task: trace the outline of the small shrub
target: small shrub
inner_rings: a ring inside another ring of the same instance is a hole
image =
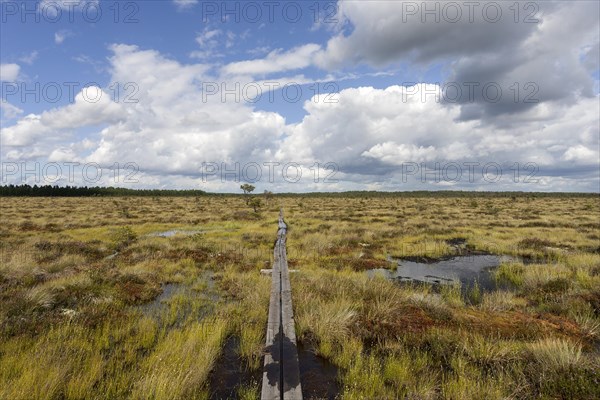
[[[112,240],[112,249],[116,251],[120,251],[136,241],[137,239],[137,234],[133,231],[131,227],[125,226],[126,227],[121,227],[117,229]]]

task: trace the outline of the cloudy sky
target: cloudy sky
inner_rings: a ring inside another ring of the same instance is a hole
[[[2,183],[102,185],[147,188],[196,188],[220,192],[239,191],[240,182],[252,182],[259,191],[289,192],[359,190],[443,190],[600,191],[599,160],[600,9],[598,1],[528,2],[289,1],[223,2],[192,0],[133,1],[75,0],[1,1],[0,49]]]

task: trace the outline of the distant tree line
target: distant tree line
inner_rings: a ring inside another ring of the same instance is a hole
[[[207,193],[201,190],[173,190],[151,189],[133,189],[109,187],[95,187],[57,186],[45,185],[41,186],[33,185],[6,185],[0,187],[0,196],[19,196],[42,197],[78,197],[101,196],[149,196],[153,197],[162,196],[177,196],[181,197],[190,196],[190,197],[204,195]]]
[[[0,186],[0,196],[62,197],[111,196],[124,196],[179,197],[208,195],[225,197],[242,195],[233,193],[210,193],[200,190],[143,189],[133,189],[109,187],[95,187],[57,186],[45,185],[41,186],[33,185],[14,185]],[[600,197],[600,193],[549,192],[513,192],[449,191],[410,191],[388,192],[366,191],[349,191],[345,192],[323,192],[301,193],[279,193],[275,196],[294,197],[367,198],[388,197],[403,197],[410,198],[419,197],[426,198],[430,197],[449,198],[496,198],[500,197],[511,198],[573,197]],[[242,184],[243,195],[249,204],[249,195],[255,188],[249,184],[245,189]],[[264,197],[267,202],[276,195],[269,191],[265,190]]]
[[[510,191],[461,191],[440,190],[436,191],[398,191],[394,192],[388,191],[356,191],[334,192],[289,193],[278,193],[277,196],[296,197],[357,198],[392,198],[396,197],[401,198],[532,198],[555,197],[600,197],[599,193],[559,192],[532,192]]]

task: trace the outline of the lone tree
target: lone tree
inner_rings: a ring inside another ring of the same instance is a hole
[[[240,187],[243,191],[244,195],[246,195],[246,196],[252,192],[255,188],[255,186],[246,183],[246,184],[241,185]],[[249,204],[249,199],[250,198],[246,197],[246,204]]]
[[[254,212],[257,213],[258,211],[258,209],[260,209],[262,205],[262,203],[260,199],[256,197],[253,197],[249,202],[249,206],[253,208]]]

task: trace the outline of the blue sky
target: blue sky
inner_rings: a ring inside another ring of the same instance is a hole
[[[141,1],[67,0],[3,1],[0,42],[2,70],[2,141],[3,183],[20,183],[23,177],[10,171],[19,163],[96,163],[102,167],[131,162],[139,167],[139,178],[132,187],[199,187],[228,192],[238,184],[214,177],[207,182],[202,179],[202,163],[211,162],[228,165],[271,162],[299,164],[307,176],[313,163],[334,163],[339,170],[337,183],[300,182],[292,185],[285,179],[259,183],[266,188],[285,191],[368,189],[385,190],[521,190],[598,191],[598,2],[522,2],[517,9],[501,2],[501,17],[492,21],[498,3],[482,2],[473,11],[459,1],[455,10],[440,2],[429,2],[433,14],[421,8],[421,2],[358,1],[252,2],[215,2],[188,0]],[[476,182],[444,180],[403,182],[403,166],[425,163],[424,169],[456,162],[506,165],[536,163],[540,178],[535,184],[519,185],[507,179],[491,183],[480,177]],[[96,85],[109,100],[94,103],[80,96],[83,85]],[[253,87],[262,87],[262,97],[257,102],[235,102],[233,92],[242,97]],[[227,97],[208,92],[208,85],[234,91]],[[451,101],[443,95],[457,87],[463,89],[459,98]],[[23,100],[22,89],[37,91],[39,102],[30,94]],[[269,92],[266,82],[290,89]],[[80,102],[69,96],[68,85],[74,85]],[[98,184],[119,185],[124,183],[101,180]],[[502,95],[496,99],[489,98],[499,87]],[[127,92],[136,103],[124,102]],[[63,88],[56,97],[55,86]]]
[[[298,22],[290,23],[296,9],[289,8],[285,15],[280,6],[275,8],[273,24],[268,14],[269,6],[261,6],[262,17],[255,22],[254,9],[248,7],[244,13],[243,3],[230,2],[232,12],[238,6],[240,11],[232,15],[226,15],[227,21],[223,22],[219,11],[213,11],[212,4],[227,14],[227,8],[222,8],[220,3],[211,3],[211,7],[206,6],[180,7],[169,1],[136,1],[100,2],[98,7],[90,7],[87,11],[77,8],[71,12],[63,10],[60,16],[54,17],[42,11],[36,14],[26,14],[21,10],[13,15],[12,3],[33,11],[37,2],[4,2],[5,15],[2,26],[2,61],[17,63],[35,53],[35,63],[21,63],[22,74],[27,78],[24,82],[32,88],[36,81],[43,85],[52,82],[75,82],[84,83],[95,82],[106,86],[110,79],[107,60],[110,55],[109,45],[115,43],[135,44],[141,48],[156,50],[165,55],[184,63],[197,61],[191,53],[205,50],[195,39],[207,31],[220,32],[212,38],[219,48],[208,62],[220,65],[262,56],[275,49],[287,49],[309,42],[321,43],[327,40],[328,34],[324,29],[313,29],[314,3],[298,2],[302,15]],[[42,100],[39,105],[33,101],[24,103],[22,108],[27,112],[38,112],[52,105]],[[307,69],[305,73],[316,80],[326,75],[317,69]],[[102,10],[102,17],[96,22],[87,22],[96,20],[96,9]],[[68,103],[67,95],[61,96],[58,105]],[[54,35],[64,36],[64,41],[58,43]],[[278,101],[277,107],[285,106],[289,102]],[[307,87],[304,99],[312,92]],[[55,7],[50,2],[47,11]],[[275,96],[275,100],[281,100],[283,96]]]
[[[108,59],[111,54],[109,46],[115,43],[133,44],[145,49],[153,49],[182,63],[199,62],[193,52],[212,51],[211,56],[199,60],[218,66],[260,57],[278,49],[290,49],[308,43],[326,43],[339,18],[331,13],[338,9],[336,2],[292,2],[285,8],[285,2],[251,2],[250,7],[242,2],[206,2],[182,7],[168,0],[155,1],[101,1],[87,8],[75,7],[75,3],[86,4],[82,1],[74,1],[73,8],[62,9],[58,15],[53,14],[58,2],[48,2],[41,6],[36,1],[20,2],[5,1],[1,43],[3,63],[20,63],[25,87],[32,90],[38,82],[42,88],[56,82],[66,91],[54,102],[48,102],[42,94],[40,101],[22,101],[21,92],[3,97],[8,100],[17,99],[25,112],[40,112],[50,107],[67,104],[70,98],[66,84],[73,82],[81,85],[96,83],[104,87],[109,86],[110,76]],[[400,61],[379,69],[364,65],[331,72],[314,67],[302,68],[302,74],[315,82],[301,83],[301,96],[296,96],[297,88],[290,88],[288,94],[274,94],[271,99],[266,92],[256,104],[261,109],[279,112],[291,122],[298,122],[305,114],[302,107],[304,102],[317,92],[327,93],[352,87],[369,86],[380,88],[411,82],[439,82],[444,80],[440,64],[424,65],[414,69]],[[208,32],[216,32],[207,42],[214,41],[216,49],[198,43],[197,38]],[[48,88],[48,97],[54,101],[54,91]],[[347,24],[343,29],[351,33],[352,26]],[[29,57],[34,59],[31,63],[22,62]],[[277,78],[272,73],[264,78]],[[27,100],[34,100],[34,95],[29,95]]]

